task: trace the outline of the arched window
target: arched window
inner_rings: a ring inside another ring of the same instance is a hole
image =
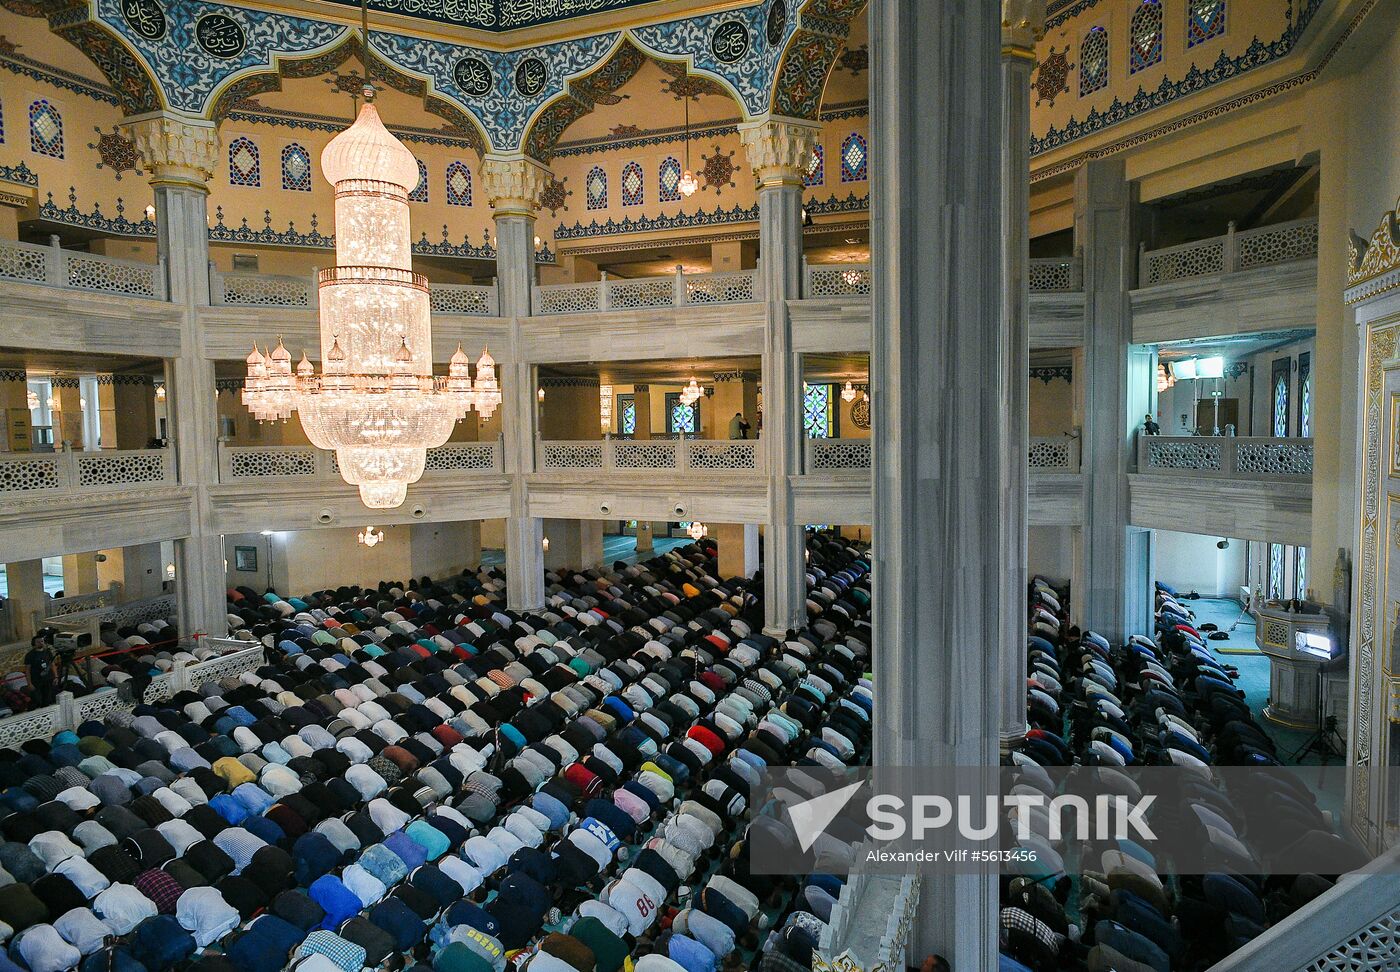
[[[818,144],[814,147],[812,155],[808,162],[807,168],[804,174],[803,183],[805,187],[820,186],[824,183],[824,152],[822,144]]]
[[[1307,576],[1307,547],[1296,547],[1295,556],[1295,597],[1301,599],[1305,597]]]
[[[31,150],[37,154],[60,159],[64,158],[63,122],[60,113],[46,99],[39,99],[31,104],[28,111],[31,143]]]
[[[1226,0],[1189,0],[1187,46],[1189,48],[1223,35],[1226,28]]]
[[[634,161],[630,161],[623,167],[620,180],[622,204],[626,206],[632,206],[641,205],[644,200],[644,188],[643,171],[640,165]]]
[[[608,196],[607,175],[600,166],[594,166],[588,173],[585,184],[586,194],[586,209],[591,210],[605,209],[608,204]]]
[[[1272,434],[1276,437],[1286,437],[1288,433],[1289,403],[1289,378],[1287,370],[1280,372],[1276,371],[1273,380],[1272,413]]]
[[[865,181],[867,177],[867,166],[868,154],[866,141],[857,133],[852,133],[843,141],[841,155],[841,182]]]
[[[1080,55],[1080,95],[1084,96],[1104,88],[1108,84],[1109,68],[1109,38],[1106,30],[1100,26],[1094,26],[1087,34],[1081,44]]]
[[[829,438],[833,436],[834,416],[832,393],[832,386],[828,384],[812,384],[804,383],[804,429],[807,438]]]
[[[469,168],[460,161],[454,161],[448,166],[446,174],[446,200],[449,205],[464,206],[472,206],[472,179]]]
[[[1160,0],[1141,0],[1130,21],[1129,74],[1135,73],[1160,62],[1163,56],[1163,12]]]
[[[1310,361],[1310,354],[1300,354],[1299,363],[1299,423],[1298,436],[1303,437],[1311,437],[1313,433],[1312,392]]]
[[[0,103],[0,144],[3,144],[5,140],[4,125],[4,120],[3,105]]]
[[[1268,551],[1269,555],[1268,572],[1268,592],[1267,596],[1271,599],[1281,599],[1285,597],[1284,582],[1284,548],[1282,544],[1270,544]]]
[[[428,175],[427,167],[423,161],[415,159],[418,168],[419,176],[418,185],[408,194],[408,199],[413,202],[429,202]]]
[[[282,178],[282,188],[286,190],[308,192],[312,190],[312,168],[309,154],[306,149],[294,143],[283,148],[281,154]]]
[[[260,164],[258,147],[250,138],[238,137],[229,145],[229,183],[234,186],[260,187]]]
[[[679,161],[673,157],[668,157],[660,164],[658,176],[658,197],[661,202],[679,201],[681,197],[678,186],[682,175],[682,171]]]

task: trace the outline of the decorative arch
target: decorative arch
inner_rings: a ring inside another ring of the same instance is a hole
[[[526,154],[546,165],[553,159],[555,147],[563,133],[574,121],[592,112],[597,106],[617,104],[616,92],[636,75],[648,59],[674,78],[687,77],[705,86],[702,93],[726,95],[733,99],[742,118],[749,117],[738,94],[723,78],[706,71],[693,69],[686,63],[670,59],[648,48],[629,32],[621,39],[616,48],[593,69],[568,81],[564,92],[544,105],[528,123],[523,143]]]
[[[788,39],[775,73],[770,108],[774,114],[817,121],[825,86],[844,49],[852,20],[865,8],[867,0],[804,0],[797,11],[797,27]]]
[[[153,76],[144,63],[121,41],[116,33],[100,22],[86,17],[75,21],[73,5],[67,0],[0,0],[0,5],[18,15],[46,19],[52,32],[74,46],[94,64],[114,91],[125,116],[162,110],[163,102]]]
[[[351,32],[335,47],[310,56],[274,56],[273,69],[239,77],[228,84],[214,97],[210,118],[221,122],[243,100],[266,92],[281,91],[281,80],[312,78],[338,71],[341,66],[353,60],[363,63],[363,45],[357,33]],[[404,73],[371,49],[369,73],[371,80],[413,97],[421,98],[425,110],[447,122],[446,134],[466,140],[480,158],[486,154],[487,141],[483,127],[476,118],[453,102],[433,92],[430,81]]]

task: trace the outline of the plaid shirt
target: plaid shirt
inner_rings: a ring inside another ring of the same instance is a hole
[[[1032,937],[1045,948],[1054,953],[1058,953],[1063,938],[1046,924],[1021,908],[1008,907],[1002,909],[1000,915],[1002,927],[1008,930],[1020,931]]]
[[[327,930],[318,930],[313,932],[303,941],[296,954],[300,958],[315,954],[323,955],[348,972],[357,972],[364,967],[367,954],[365,948],[347,940]]]
[[[159,869],[153,868],[143,872],[135,878],[134,885],[141,893],[155,904],[161,914],[175,914],[178,900],[184,892],[184,888],[168,873]]]

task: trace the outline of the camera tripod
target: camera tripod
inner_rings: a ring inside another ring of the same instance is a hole
[[[60,689],[66,683],[70,676],[85,684],[89,684],[90,664],[81,667],[75,653],[71,651],[61,651],[56,654],[55,665],[56,684]]]
[[[1323,666],[1319,666],[1318,677],[1318,696],[1317,711],[1319,728],[1289,757],[1296,765],[1310,752],[1315,752],[1324,766],[1332,758],[1345,758],[1346,745],[1337,728],[1338,724],[1336,716],[1324,716],[1325,708]]]

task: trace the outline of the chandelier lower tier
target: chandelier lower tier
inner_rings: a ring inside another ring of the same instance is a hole
[[[296,410],[309,440],[320,449],[334,450],[341,477],[357,487],[367,508],[395,508],[404,502],[408,485],[418,480],[424,471],[427,449],[445,444],[455,423],[473,409],[487,419],[502,401],[494,361],[486,351],[478,360],[473,381],[469,360],[459,345],[445,378],[433,377],[430,307],[427,279],[411,270],[408,192],[418,183],[418,167],[411,153],[384,126],[371,102],[373,90],[365,88],[365,103],[353,125],[329,143],[321,156],[322,173],[335,188],[336,266],[319,272],[321,375],[304,354],[294,369],[282,341],[268,354],[255,347],[248,357],[243,402],[259,421],[285,420]]]

